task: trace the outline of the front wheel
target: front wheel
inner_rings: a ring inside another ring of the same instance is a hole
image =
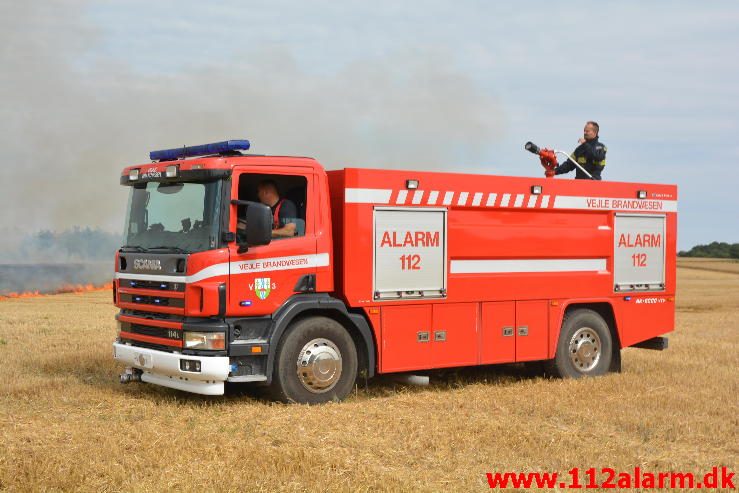
[[[352,337],[341,324],[327,317],[311,317],[300,320],[288,327],[277,348],[271,391],[272,395],[278,401],[312,404],[317,404],[346,398],[352,390],[356,379],[358,366],[356,349]]]
[[[565,315],[562,326],[554,359],[547,362],[547,368],[550,374],[564,378],[577,378],[602,375],[608,372],[611,364],[613,345],[611,334],[608,325],[598,313],[589,309],[577,309]]]

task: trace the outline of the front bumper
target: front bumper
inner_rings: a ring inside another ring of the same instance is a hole
[[[185,355],[132,346],[115,342],[113,346],[114,358],[127,365],[142,370],[141,380],[146,382],[189,392],[207,395],[224,395],[224,383],[228,377],[230,370],[229,357]],[[181,371],[180,366],[180,359],[200,361],[201,372]]]

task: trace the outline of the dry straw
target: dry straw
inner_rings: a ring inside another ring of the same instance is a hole
[[[565,472],[574,467],[611,467],[618,471],[631,471],[636,465],[650,472],[707,472],[713,466],[737,468],[739,438],[739,263],[687,261],[678,270],[677,331],[670,335],[670,348],[664,352],[630,349],[623,351],[623,373],[579,381],[547,380],[515,367],[490,367],[434,374],[429,387],[403,387],[384,377],[369,382],[345,402],[314,407],[275,405],[248,393],[209,398],[142,384],[119,385],[116,378],[120,369],[111,357],[115,312],[109,291],[0,300],[0,491],[405,491],[481,491],[487,489],[485,472]]]

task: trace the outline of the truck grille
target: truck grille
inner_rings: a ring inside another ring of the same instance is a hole
[[[180,322],[182,321],[184,317],[180,315],[168,314],[166,313],[152,312],[140,310],[132,310],[124,309],[120,312],[124,315],[154,320],[158,320]]]
[[[180,308],[184,307],[184,298],[170,298],[162,296],[152,296],[142,295],[126,294],[120,293],[119,298],[122,303],[129,303],[149,305],[160,306],[176,307]]]
[[[152,281],[129,279],[120,279],[119,282],[121,288],[147,289],[151,290],[166,291],[184,292],[186,284],[184,283],[178,283],[158,281]]]
[[[125,322],[121,322],[121,330],[127,332],[134,334],[139,334],[154,337],[169,339],[180,341],[182,340],[182,330],[163,328]]]
[[[141,318],[141,315],[135,314],[128,312],[122,312],[119,318],[119,337],[121,341],[128,343],[134,346],[150,348],[168,351],[179,350],[183,345],[183,332],[179,323],[174,324],[170,321],[161,320],[161,324],[166,326],[148,325],[148,321],[155,324],[159,321],[151,317],[147,317],[146,322],[141,323],[128,317],[137,317]]]

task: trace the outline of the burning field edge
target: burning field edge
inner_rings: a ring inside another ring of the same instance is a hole
[[[80,294],[91,291],[97,291],[101,290],[112,289],[113,284],[110,282],[102,285],[95,285],[91,284],[83,285],[63,285],[49,292],[41,292],[37,290],[33,291],[27,291],[19,293],[14,292],[10,292],[0,296],[0,301],[9,299],[26,298],[59,294],[73,293]]]

